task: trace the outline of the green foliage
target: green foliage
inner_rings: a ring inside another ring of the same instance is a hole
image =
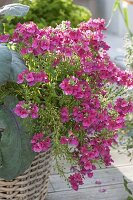
[[[128,196],[127,200],[133,200],[133,197],[129,196]]]
[[[114,12],[119,8],[120,4],[120,0],[116,0],[113,6],[113,10]]]
[[[0,9],[0,33],[4,34],[5,30],[5,23],[11,22],[10,21],[12,18],[16,16],[16,17],[20,16],[19,17],[25,16],[29,10],[29,6],[20,4],[21,3],[16,3],[14,4],[10,4],[6,5],[1,8]]]
[[[76,25],[83,21],[88,21],[91,16],[91,12],[87,9],[84,7],[74,4],[72,0],[33,0],[31,4],[31,1],[29,0],[20,0],[20,3],[25,4],[30,6],[30,8],[29,12],[24,18],[16,19],[11,20],[10,27],[11,28],[12,28],[19,22],[24,23],[22,22],[28,21],[32,21],[34,22],[41,28],[45,26],[55,26],[63,21],[70,20],[73,27],[76,27]]]
[[[6,179],[4,180],[9,180],[13,179],[24,172],[30,165],[35,155],[32,151],[31,149],[30,142],[30,137],[26,132],[24,128],[22,120],[20,121],[12,111],[12,109],[15,105],[17,100],[12,97],[8,97],[8,98],[5,102],[5,104],[0,106],[0,124],[2,125],[3,131],[0,136],[0,162],[1,166],[0,171],[0,177]]]
[[[16,82],[17,78],[17,75],[23,71],[23,70],[27,68],[26,67],[22,59],[18,53],[14,51],[9,49],[6,45],[0,44],[0,85],[1,85],[7,82],[7,81],[10,82]]]

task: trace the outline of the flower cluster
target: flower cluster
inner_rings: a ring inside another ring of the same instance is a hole
[[[90,92],[91,90],[87,82],[88,81],[83,80],[79,80],[79,79],[73,76],[72,77],[64,79],[62,83],[60,85],[61,89],[63,90],[66,95],[72,95],[77,99],[83,99],[81,98],[88,99],[90,96]]]
[[[21,73],[18,75],[18,79],[17,83],[20,84],[25,83],[23,82],[27,82],[29,86],[34,86],[36,83],[41,82],[48,83],[49,81],[47,74],[43,71],[39,72],[32,72],[27,69],[28,70],[25,70]]]
[[[50,138],[45,138],[44,140],[44,134],[42,133],[38,133],[34,135],[31,141],[32,146],[32,150],[35,152],[46,152],[51,146],[51,142]]]
[[[104,161],[105,165],[107,166],[111,165],[111,164],[113,161],[110,154],[110,148],[114,142],[115,144],[116,142],[116,134],[113,139],[107,139],[101,138],[103,139],[98,138],[92,139],[88,139],[83,146],[79,146],[73,153],[73,156],[74,158],[79,157],[80,159],[78,164],[80,167],[80,169],[78,169],[74,168],[75,173],[72,175],[70,175],[69,180],[71,185],[74,190],[78,190],[79,186],[83,184],[84,176],[87,175],[87,177],[91,178],[93,175],[93,170],[97,169],[96,168],[96,166],[95,162],[98,161]],[[64,141],[64,138],[63,139]]]
[[[71,136],[67,138],[66,136],[62,136],[60,140],[60,142],[63,146],[63,144],[71,145],[77,147],[79,145],[78,138],[73,135],[71,135]]]
[[[126,101],[126,100],[122,98],[118,98],[115,103],[115,108],[114,106],[115,110],[120,114],[118,115],[125,116],[128,114],[126,113],[132,113],[133,111],[133,102],[129,101]]]
[[[24,101],[19,101],[19,102],[14,109],[14,113],[18,116],[22,118],[25,118],[30,117],[34,119],[38,118],[39,116],[38,111],[39,113],[39,109],[37,105],[35,104],[27,103]]]
[[[56,163],[61,156],[65,157],[72,164],[73,173],[68,179],[73,189],[78,190],[79,186],[82,185],[86,176],[90,178],[93,176],[93,172],[102,162],[108,167],[113,161],[110,154],[110,147],[116,143],[117,131],[125,126],[125,118],[127,114],[133,112],[133,104],[130,99],[120,98],[126,88],[133,88],[133,74],[126,71],[121,71],[115,64],[111,62],[108,52],[109,47],[104,41],[104,36],[102,31],[105,30],[105,23],[103,19],[92,19],[85,23],[81,23],[78,28],[72,29],[69,22],[63,22],[55,28],[49,27],[40,29],[32,22],[29,24],[18,24],[10,40],[17,46],[26,62],[28,69],[18,75],[18,83],[22,91],[23,88],[23,94],[18,93],[19,98],[23,100],[19,102],[14,110],[15,113],[22,118],[30,117],[38,119],[34,120],[35,124],[32,134],[34,135],[31,142],[33,151],[38,152],[47,151],[52,145],[53,149],[53,154],[56,158]],[[115,91],[110,87],[116,86]],[[60,162],[56,164],[59,168]],[[43,133],[44,129],[47,136]],[[43,83],[49,83],[44,85]]]
[[[82,73],[86,74],[95,78],[100,82],[107,80],[112,83],[116,82],[121,85],[133,86],[133,74],[129,74],[129,73],[125,71],[121,71],[120,69],[116,67],[114,63],[111,62],[110,58],[107,53],[109,47],[103,40],[104,36],[101,30],[105,30],[104,23],[105,23],[103,19],[99,19],[93,20],[92,19],[85,23],[81,23],[77,29],[72,29],[69,22],[63,22],[62,25],[58,26],[55,28],[50,27],[42,29],[38,29],[38,27],[32,22],[29,24],[18,24],[16,29],[13,35],[12,40],[13,42],[20,43],[23,45],[21,52],[23,55],[28,54],[32,54],[35,56],[44,55],[48,52],[54,53],[54,51],[57,55],[64,56],[70,58],[75,55],[76,55],[80,58],[80,62]],[[60,62],[57,58],[56,60]]]

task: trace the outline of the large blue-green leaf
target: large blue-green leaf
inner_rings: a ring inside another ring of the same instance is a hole
[[[17,77],[19,73],[20,73],[24,70],[26,69],[25,63],[24,62],[20,55],[16,52],[11,50],[12,57],[12,61],[10,71],[10,81],[14,82],[15,81],[16,82],[17,81]]]
[[[25,16],[29,10],[29,6],[18,3],[13,3],[15,4],[10,4],[3,6],[0,10],[0,15],[11,16]]]
[[[8,98],[8,99],[5,104],[0,106],[0,124],[2,125],[3,131],[1,134],[0,141],[0,166],[1,164],[0,171],[0,177],[5,179],[6,180],[11,180],[15,178],[24,172],[30,165],[36,154],[32,152],[30,141],[31,139],[29,135],[27,134],[25,129],[22,123],[22,119],[20,119],[13,113],[12,108],[16,106],[14,105],[13,107],[13,102],[17,101],[12,97],[13,98]],[[11,105],[8,104],[11,102]]]
[[[10,75],[10,70],[12,59],[12,55],[10,51],[7,46],[0,44],[0,85],[6,83],[7,81],[8,79],[9,81]]]
[[[11,82],[17,82],[17,78],[18,74],[22,72],[22,71],[26,69],[25,63],[24,62],[21,57],[18,53],[14,51],[9,49],[6,45],[2,44],[0,44],[0,85],[5,84],[5,83],[10,81]]]
[[[128,136],[132,136],[133,138],[133,129],[132,129],[128,131]]]

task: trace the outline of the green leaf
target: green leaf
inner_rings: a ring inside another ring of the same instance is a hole
[[[120,5],[120,0],[116,0],[113,6],[113,11],[115,12],[118,8]]]
[[[29,6],[17,3],[13,4],[9,4],[4,6],[0,9],[0,15],[11,16],[24,16],[28,13],[29,9]]]
[[[128,193],[132,195],[132,191],[128,188],[128,182],[124,176],[123,175],[124,185],[125,189]]]
[[[4,32],[4,27],[3,23],[0,22],[0,34],[3,34]]]
[[[0,172],[0,177],[5,179],[6,180],[11,180],[22,174],[30,165],[36,154],[32,152],[30,141],[31,139],[29,135],[27,134],[25,129],[22,123],[22,119],[20,119],[15,115],[10,107],[13,107],[13,97],[8,97],[8,100],[5,105],[1,105],[0,108],[0,122],[4,125],[5,129],[3,133],[1,134],[0,145],[0,159],[1,163]],[[6,105],[8,101],[12,102],[12,105]]]
[[[123,10],[124,19],[127,27],[128,25],[129,27],[129,22],[128,11],[127,7],[124,7]]]

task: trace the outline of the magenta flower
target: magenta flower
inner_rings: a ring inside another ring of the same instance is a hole
[[[23,74],[18,74],[17,80],[18,79],[17,83],[20,84],[22,84],[24,82],[24,78]]]
[[[44,140],[44,134],[42,133],[37,133],[39,134],[35,134],[32,139],[31,142],[32,146],[32,150],[35,152],[39,152],[37,153],[42,152],[46,152],[51,146],[51,142],[50,138],[45,138]]]
[[[74,136],[70,136],[68,139],[68,143],[73,146],[77,147],[79,144],[78,138]]]
[[[101,181],[100,180],[96,180],[95,183],[95,184],[100,185],[101,185]]]
[[[69,180],[70,183],[73,189],[77,191],[79,187],[79,185],[82,185],[83,183],[83,179],[80,173],[76,173],[72,175],[70,175]]]
[[[63,107],[61,110],[61,121],[64,123],[69,121],[69,112],[67,107]]]
[[[25,104],[25,102],[24,101],[20,101],[13,110],[16,115],[22,118],[26,118],[30,115],[29,114],[28,110],[23,107]]]
[[[66,136],[62,136],[60,140],[60,142],[62,145],[67,144],[68,144],[68,138]]]
[[[44,135],[43,133],[38,133],[34,135],[31,141],[32,145],[33,144],[37,143],[35,142],[42,139]]]
[[[29,86],[33,86],[37,83],[39,82],[42,83],[40,82],[44,83],[48,83],[49,81],[48,77],[46,73],[42,71],[43,72],[31,72],[28,70],[26,70],[24,71],[18,75],[18,79],[17,83],[20,84],[24,82],[27,82]]]
[[[34,81],[34,76],[32,72],[29,72],[26,76],[25,78],[28,83],[29,81],[29,83]]]
[[[0,35],[0,41],[1,43],[5,43],[9,41],[10,35],[8,34],[4,34],[6,35]]]
[[[31,108],[30,113],[31,118],[35,119],[39,117],[39,113],[38,115],[39,110],[38,106],[34,104],[33,104]]]
[[[38,113],[39,111],[39,109],[37,105],[35,104],[27,103],[24,101],[20,101],[13,110],[16,115],[22,118],[26,118],[30,116],[30,117],[34,119],[39,117]]]

